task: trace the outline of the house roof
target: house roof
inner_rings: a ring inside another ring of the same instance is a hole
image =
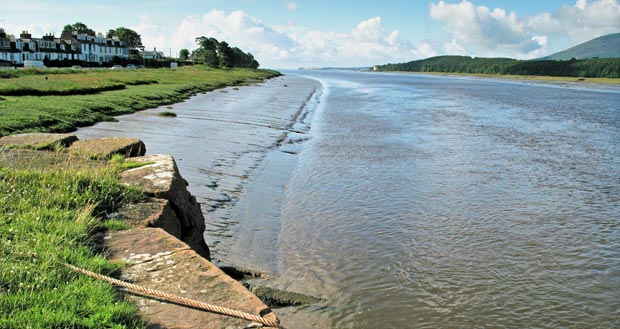
[[[140,54],[143,56],[164,56],[164,53],[159,51],[140,51]]]

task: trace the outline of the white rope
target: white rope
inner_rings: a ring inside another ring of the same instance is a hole
[[[149,296],[157,297],[169,301],[180,304],[215,313],[226,315],[260,323],[272,327],[286,329],[275,321],[269,320],[257,315],[205,303],[182,297],[177,296],[163,292],[129,283],[106,276],[89,271],[66,263],[65,266],[72,270],[97,279],[135,291],[141,292]]]

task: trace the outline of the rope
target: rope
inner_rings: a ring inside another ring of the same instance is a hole
[[[119,280],[83,269],[77,267],[66,263],[65,266],[72,270],[97,279],[119,286],[143,293],[149,296],[157,297],[169,301],[207,311],[239,318],[263,324],[272,327],[286,329],[275,321],[269,320],[257,315],[205,303],[182,297],[177,296],[156,290],[136,285]]]

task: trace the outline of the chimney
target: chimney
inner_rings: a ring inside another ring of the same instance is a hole
[[[22,31],[22,33],[20,35],[20,39],[31,39],[31,34],[26,31]]]

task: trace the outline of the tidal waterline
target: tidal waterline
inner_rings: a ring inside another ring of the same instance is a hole
[[[462,78],[319,72],[307,73],[330,86],[312,139],[307,143],[285,192],[280,239],[279,276],[283,287],[319,291],[331,301],[324,314],[333,328],[472,327],[615,327],[620,319],[620,91],[616,88],[592,86],[534,84],[509,81]],[[303,287],[300,276],[313,288]]]
[[[196,120],[192,147],[170,147],[171,138],[182,140],[183,123],[167,136],[166,129],[152,129],[151,122],[142,126],[154,136],[161,132],[166,137],[143,137],[151,151],[174,154],[191,187],[203,184],[210,197],[200,195],[202,187],[194,190],[207,213],[207,242],[215,248],[215,257],[225,262],[264,271],[273,276],[273,285],[326,298],[326,302],[313,308],[279,310],[284,323],[294,328],[515,327],[618,327],[620,316],[620,90],[610,87],[529,83],[483,79],[335,72],[302,72],[322,82],[320,87],[302,79],[296,81],[313,86],[302,103],[294,103],[294,83],[274,80],[257,93],[256,99],[271,93],[261,104],[288,109],[281,125],[245,135],[251,124],[235,134],[217,135],[218,124],[201,129]],[[237,96],[221,93],[172,107],[182,117],[185,108],[196,117],[207,115],[213,123],[221,105],[213,107],[198,105],[216,95],[243,104],[245,86]],[[228,152],[232,145],[252,145],[253,152]],[[245,112],[231,105],[229,114],[243,120]],[[209,208],[214,199],[221,199],[220,208]],[[137,125],[132,123],[130,133],[138,134]],[[199,165],[184,167],[186,159]],[[294,125],[282,123],[294,117]]]
[[[275,78],[264,82],[246,86],[230,87],[196,95],[184,102],[117,117],[118,122],[102,122],[92,126],[79,129],[77,135],[81,139],[115,136],[140,138],[145,142],[148,154],[169,154],[174,156],[182,176],[189,182],[188,190],[197,198],[207,219],[205,237],[215,261],[226,259],[228,250],[219,248],[220,241],[232,238],[233,231],[237,230],[238,221],[230,215],[230,211],[239,200],[239,196],[244,190],[245,185],[252,179],[258,166],[263,162],[270,150],[291,148],[305,139],[309,126],[305,121],[309,120],[319,85],[317,81],[293,76]],[[279,223],[274,223],[275,227],[264,230],[265,234],[278,237]],[[272,244],[252,248],[254,249],[276,249]],[[165,112],[175,113],[175,117],[158,115]],[[293,157],[290,153],[279,152],[284,157]],[[266,240],[257,238],[256,243]]]

